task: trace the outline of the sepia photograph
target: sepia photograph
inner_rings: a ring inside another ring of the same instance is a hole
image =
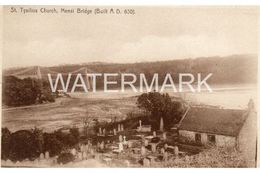
[[[257,154],[257,114],[258,100],[257,96],[258,58],[259,6],[253,6],[96,6],[4,5],[0,11],[3,19],[2,32],[1,133],[1,167],[6,168],[256,168],[259,161]]]

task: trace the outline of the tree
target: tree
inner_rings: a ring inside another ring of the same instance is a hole
[[[163,120],[164,128],[167,129],[171,128],[174,124],[178,123],[181,118],[182,115],[184,110],[183,105],[180,101],[172,101],[168,93],[164,94],[160,94],[159,92],[148,92],[150,93],[145,93],[139,96],[137,100],[137,103],[138,107],[150,113],[150,118],[154,125],[155,123],[155,129],[159,129],[160,123],[160,119],[162,116]]]
[[[47,101],[50,102],[54,102],[55,100],[53,95],[52,94],[48,84],[44,81],[39,80],[30,78],[20,79],[16,77],[12,76],[7,76],[3,78],[3,102],[5,105],[12,106],[18,106],[29,105],[38,103],[42,103]]]

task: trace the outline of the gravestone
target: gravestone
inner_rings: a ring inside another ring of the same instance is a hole
[[[82,152],[80,152],[77,154],[77,158],[80,160],[82,160],[83,159]]]
[[[166,132],[163,132],[163,140],[167,140],[167,137]]]
[[[156,151],[156,144],[155,143],[151,143],[151,149],[154,154]]]
[[[121,128],[119,123],[118,126],[118,132],[120,132]]]
[[[127,145],[126,136],[124,136],[123,139],[123,144],[126,145]]]
[[[83,152],[85,148],[84,145],[80,145],[80,151]]]
[[[103,135],[106,135],[106,129],[103,129]]]
[[[125,167],[130,167],[130,163],[129,160],[126,160],[124,161]]]
[[[102,135],[102,130],[100,126],[99,129],[99,135]]]
[[[119,152],[122,152],[123,150],[123,143],[121,141],[119,144]]]
[[[160,131],[164,131],[164,125],[163,118],[161,116],[160,123]]]
[[[44,158],[44,154],[42,152],[40,155],[40,160],[43,160]]]
[[[84,151],[87,152],[88,152],[89,148],[89,145],[87,144],[85,145],[84,146]]]
[[[45,159],[49,159],[49,152],[47,150],[45,153]]]
[[[91,146],[92,146],[92,144],[90,140],[88,140],[88,145]]]
[[[76,154],[76,149],[74,148],[72,150],[71,148],[71,153],[74,157]]]
[[[143,166],[146,167],[150,167],[150,160],[146,158],[144,158],[143,161]]]
[[[145,138],[144,143],[145,147],[147,147],[149,143],[150,142],[146,139]]]
[[[133,144],[133,142],[132,141],[128,141],[127,146],[128,144],[128,148],[132,148]]]
[[[179,152],[178,146],[175,146],[174,149],[174,155],[177,156],[178,156]]]
[[[142,122],[143,121],[139,120],[139,127],[141,130],[142,126]]]
[[[156,131],[153,131],[153,137],[156,137]]]
[[[124,126],[125,125],[121,124],[121,131],[124,131]]]
[[[163,159],[164,161],[168,161],[168,152],[164,152],[163,155]]]
[[[122,135],[119,135],[119,142],[122,142],[123,140]]]
[[[168,148],[168,144],[166,142],[164,145],[165,150],[166,149]]]
[[[143,146],[141,146],[141,156],[145,156],[146,154],[146,148]]]
[[[100,149],[103,150],[104,148],[104,141],[102,141],[100,145]]]
[[[161,148],[160,152],[161,150],[161,154],[164,154],[165,150],[164,148]]]
[[[92,156],[96,153],[95,152],[93,148],[90,148],[90,153]]]
[[[113,130],[114,136],[116,136],[116,129]]]

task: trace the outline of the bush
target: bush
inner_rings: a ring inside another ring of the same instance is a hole
[[[59,130],[55,132],[54,133],[59,141],[62,143],[65,148],[70,148],[74,146],[79,143],[79,133],[78,131],[78,136],[76,130],[72,130],[72,132],[70,128],[70,133],[64,133],[60,130]]]
[[[32,133],[31,131],[25,130],[21,130],[11,134],[10,140],[9,145],[10,143],[9,150],[9,159],[13,161],[21,161],[27,158],[31,160],[35,159],[35,158],[39,157],[40,153],[39,141],[37,140],[37,136]]]
[[[48,151],[49,152],[51,157],[56,155],[60,154],[64,146],[62,142],[59,140],[57,138],[55,134],[44,133],[44,152]]]
[[[59,163],[65,164],[71,162],[75,159],[73,155],[70,153],[63,153],[59,155],[57,159],[57,163],[58,163],[61,164]]]
[[[8,159],[9,155],[10,146],[11,132],[7,129],[9,128],[2,128],[1,141],[1,159],[5,160]]]

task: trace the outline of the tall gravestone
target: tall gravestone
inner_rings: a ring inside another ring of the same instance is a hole
[[[116,129],[114,127],[113,132],[114,136],[118,135],[117,134]]]
[[[164,124],[162,116],[160,119],[160,131],[164,131]]]

